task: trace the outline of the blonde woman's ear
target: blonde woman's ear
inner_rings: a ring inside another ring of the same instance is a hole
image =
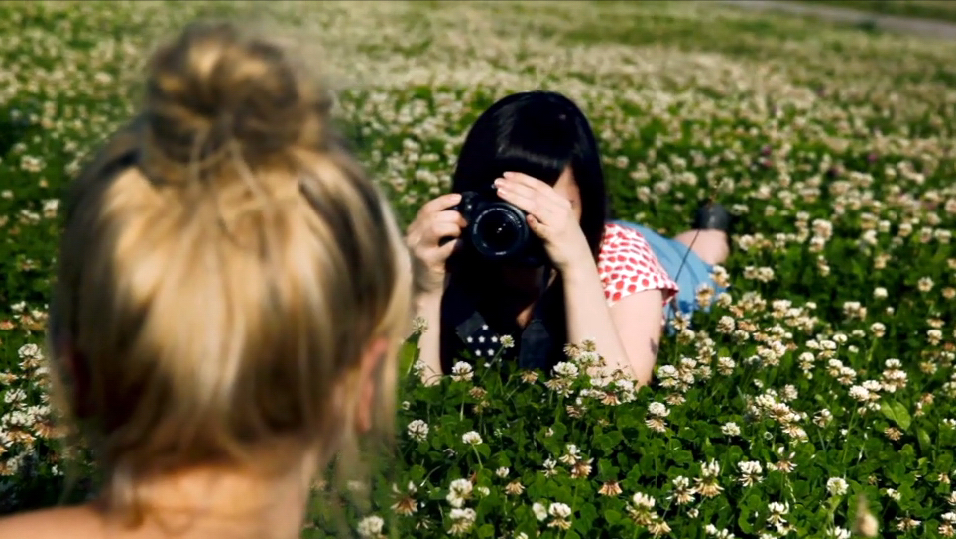
[[[377,377],[375,375],[390,349],[390,343],[387,338],[381,337],[372,341],[366,348],[361,359],[358,391],[357,408],[355,412],[356,430],[363,435],[372,429]]]

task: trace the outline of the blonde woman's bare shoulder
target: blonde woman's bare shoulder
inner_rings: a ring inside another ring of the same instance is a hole
[[[28,512],[0,518],[0,539],[48,539],[69,537],[73,539],[100,539],[103,535],[103,526],[102,521],[96,512],[88,506],[59,507]]]

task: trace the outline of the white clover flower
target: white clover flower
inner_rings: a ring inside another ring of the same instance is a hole
[[[585,367],[597,364],[600,359],[600,355],[595,351],[585,351],[580,352],[575,359],[578,365],[585,366]]]
[[[514,347],[515,343],[514,338],[509,335],[504,335],[499,337],[502,348],[509,349]]]
[[[635,390],[635,386],[633,380],[627,379],[620,379],[613,382],[616,389],[623,393],[633,393]]]
[[[733,533],[726,529],[722,529],[718,530],[713,524],[707,524],[705,527],[705,533],[709,535],[715,536],[716,539],[735,539],[736,537]]]
[[[724,435],[731,436],[739,436],[741,431],[739,427],[736,423],[732,422],[728,422],[721,427],[721,431]]]
[[[465,496],[471,493],[473,489],[473,485],[470,480],[464,478],[460,478],[452,481],[449,486],[449,491],[454,493],[460,496]]]
[[[560,456],[558,460],[566,464],[573,464],[578,461],[581,457],[580,452],[576,445],[572,444],[568,444],[566,447],[566,452],[564,455]]]
[[[870,392],[864,387],[860,385],[853,385],[849,391],[849,395],[854,399],[861,402],[867,402],[870,398]]]
[[[652,402],[648,408],[648,413],[653,416],[661,418],[669,416],[669,411],[665,405],[659,402]]]
[[[423,420],[415,420],[410,422],[407,428],[408,433],[411,438],[419,442],[425,441],[429,431],[429,426]]]
[[[831,412],[827,409],[823,409],[814,416],[813,423],[822,428],[826,426],[831,422],[833,417]]]
[[[470,381],[473,377],[473,368],[468,362],[458,362],[451,368],[451,376],[454,381]]]
[[[496,471],[496,475],[500,478],[504,478],[508,476],[509,472],[509,468],[505,467],[499,467]]]
[[[42,359],[43,355],[42,351],[38,345],[32,343],[28,343],[21,346],[18,350],[18,355],[21,360],[28,359]]]
[[[635,506],[639,508],[643,508],[649,510],[654,508],[656,504],[656,499],[639,491],[632,496],[632,500]]]
[[[663,365],[658,368],[658,377],[664,379],[672,379],[678,377],[678,373],[676,368],[672,365]]]
[[[771,514],[778,515],[784,515],[788,513],[789,509],[789,505],[785,503],[777,502],[772,502],[768,505],[768,509]]]
[[[472,528],[477,516],[476,512],[470,508],[453,508],[449,513],[449,517],[452,521],[452,524],[448,532],[453,535],[463,535],[469,532]]]
[[[690,503],[698,492],[695,488],[691,487],[691,481],[689,478],[682,476],[678,476],[672,479],[673,488],[667,499],[673,501],[679,505],[684,505]]]
[[[577,366],[572,363],[568,362],[559,362],[554,366],[554,370],[555,374],[561,377],[568,378],[575,378],[579,375],[579,370]]]
[[[563,503],[550,503],[548,510],[548,514],[555,518],[567,519],[572,513],[571,508],[567,505]]]
[[[701,472],[701,476],[705,478],[712,478],[717,476],[720,472],[721,467],[717,461],[713,459],[702,465]]]
[[[423,333],[427,330],[428,326],[427,320],[423,317],[417,316],[413,321],[413,333],[419,334]]]
[[[468,445],[480,445],[483,441],[479,433],[473,431],[465,433],[462,437],[462,442]]]
[[[449,486],[449,491],[446,496],[446,500],[453,508],[461,508],[464,504],[465,500],[470,497],[473,490],[473,484],[467,479],[456,479],[451,482]]]
[[[732,358],[728,357],[719,357],[717,364],[717,371],[722,375],[727,376],[732,374],[736,366],[736,362]]]
[[[419,359],[414,364],[412,368],[414,375],[420,376],[428,368],[426,364],[423,360]]]
[[[762,481],[763,468],[759,461],[740,461],[738,464],[741,474],[738,481],[745,486],[752,486]]]
[[[25,390],[21,388],[16,388],[8,391],[4,393],[4,402],[7,404],[12,404],[22,402],[27,399],[27,394]]]
[[[546,519],[548,515],[548,511],[541,503],[535,502],[532,507],[532,509],[536,517],[540,522]]]
[[[850,539],[852,535],[850,531],[844,528],[836,527],[827,534],[835,539]]]
[[[362,538],[372,538],[380,536],[384,527],[384,521],[381,517],[373,515],[362,519],[357,526],[357,531]]]

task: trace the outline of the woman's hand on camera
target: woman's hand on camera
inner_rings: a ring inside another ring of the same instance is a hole
[[[424,263],[428,271],[425,293],[434,293],[443,291],[445,279],[445,263],[458,245],[458,240],[466,223],[463,217],[458,211],[451,209],[461,201],[461,194],[451,193],[435,198],[421,207],[415,219],[408,229],[406,240],[413,253]],[[440,241],[447,238],[452,239],[444,244]]]
[[[549,257],[559,271],[563,272],[579,261],[592,261],[593,257],[571,202],[554,191],[552,187],[537,179],[522,173],[506,172],[503,177],[495,181],[495,186],[501,199],[527,212],[529,226],[542,240]]]

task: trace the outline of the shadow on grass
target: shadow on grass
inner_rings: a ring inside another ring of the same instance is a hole
[[[39,132],[39,124],[30,119],[33,114],[39,115],[41,111],[39,103],[32,99],[26,98],[11,100],[0,108],[0,157],[6,157],[17,143],[28,140],[30,136]]]

